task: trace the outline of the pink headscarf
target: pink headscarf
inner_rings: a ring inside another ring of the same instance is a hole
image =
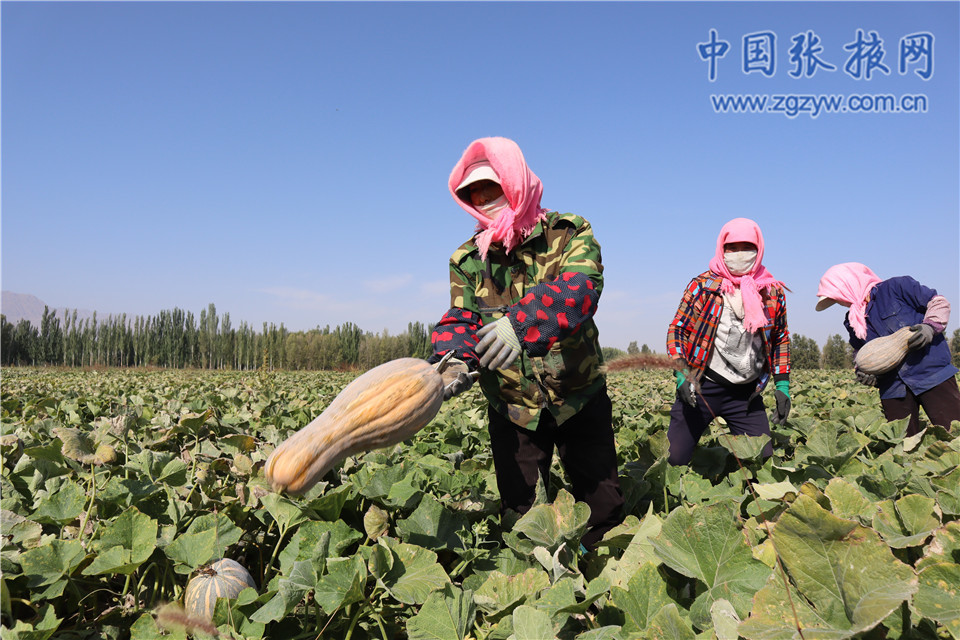
[[[855,334],[861,339],[865,339],[867,330],[865,316],[867,302],[869,294],[873,287],[882,281],[872,270],[860,263],[850,262],[835,265],[829,268],[820,279],[817,295],[826,297],[838,301],[848,303],[850,307],[848,317]]]
[[[449,179],[449,189],[457,203],[478,221],[478,229],[482,229],[475,239],[480,252],[481,259],[485,261],[489,245],[494,242],[500,242],[509,254],[533,229],[544,216],[545,209],[541,209],[542,184],[538,177],[528,168],[520,148],[514,141],[500,137],[489,137],[476,140],[470,144],[451,172]],[[502,209],[493,221],[458,196],[456,190],[472,165],[485,159],[499,178],[508,205]]]
[[[759,291],[764,289],[771,291],[776,287],[783,287],[782,283],[774,278],[762,264],[764,249],[764,242],[760,228],[754,221],[744,218],[737,218],[730,221],[723,226],[718,237],[715,256],[710,260],[709,269],[723,277],[721,288],[723,293],[733,293],[738,287],[741,291],[744,307],[744,328],[751,333],[765,326],[767,317]],[[739,276],[731,274],[724,261],[724,244],[748,241],[757,247],[757,257],[750,272]]]

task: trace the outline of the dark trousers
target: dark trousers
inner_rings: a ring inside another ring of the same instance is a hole
[[[949,430],[953,420],[960,420],[960,389],[954,376],[933,388],[918,395],[913,394],[908,388],[905,398],[881,399],[882,409],[887,420],[891,421],[909,417],[907,436],[914,435],[920,431],[919,416],[920,407],[923,408],[930,422],[935,425],[943,426]]]
[[[697,395],[697,406],[693,408],[678,398],[671,409],[671,419],[668,431],[670,447],[669,461],[671,465],[688,465],[697,443],[715,417],[723,417],[733,434],[755,436],[770,435],[770,428],[762,397],[758,394],[754,395],[756,383],[731,386],[725,386],[703,377],[701,381],[701,393]],[[772,455],[772,444],[768,443],[762,452],[765,457]]]
[[[611,529],[621,522],[624,499],[619,485],[611,402],[604,387],[582,410],[559,426],[548,410],[542,412],[537,429],[532,431],[517,426],[492,408],[488,408],[489,428],[498,488],[501,496],[501,512],[511,509],[522,514],[530,510],[534,503],[538,476],[543,478],[545,486],[549,486],[549,471],[555,446],[571,485],[571,492],[575,499],[586,503],[591,509],[587,531],[580,542],[590,550]]]

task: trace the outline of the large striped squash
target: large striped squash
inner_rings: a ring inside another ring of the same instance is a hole
[[[857,353],[855,359],[855,367],[866,374],[877,375],[886,373],[898,367],[905,357],[909,350],[908,341],[912,333],[909,327],[904,327],[889,335],[876,338],[867,342]]]
[[[217,598],[224,598],[232,599],[237,597],[244,588],[252,587],[256,590],[256,585],[250,573],[239,563],[231,559],[220,559],[213,563],[199,569],[197,573],[189,582],[186,589],[184,599],[184,606],[186,611],[190,616],[211,620],[215,609]]]
[[[407,439],[428,424],[438,412],[443,401],[444,380],[440,371],[424,360],[415,358],[399,358],[375,367],[357,378],[341,391],[319,416],[281,444],[267,459],[264,470],[267,478],[275,490],[298,494],[309,490],[332,467],[347,456],[395,444]]]

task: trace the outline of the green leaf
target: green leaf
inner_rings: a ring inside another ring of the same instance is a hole
[[[86,497],[84,489],[72,481],[68,481],[59,488],[56,492],[41,499],[38,507],[32,517],[35,521],[45,524],[67,524],[78,518],[84,511]]]
[[[454,550],[464,546],[462,537],[469,533],[469,524],[465,517],[446,508],[431,495],[425,494],[411,517],[397,521],[397,532],[405,542],[437,550],[441,549]]]
[[[706,507],[677,508],[667,517],[660,535],[652,541],[657,554],[670,568],[705,583],[706,590],[700,593],[690,609],[691,620],[698,628],[710,628],[710,608],[714,600],[722,598],[731,602],[741,616],[745,616],[749,609],[752,596],[763,584],[771,570],[761,562],[755,559],[738,525],[738,505],[726,502]]]
[[[239,541],[242,536],[243,532],[230,518],[221,513],[210,513],[198,517],[189,525],[186,534],[197,534],[209,530],[214,530],[216,534],[214,548],[214,553],[218,558],[226,556],[228,549]]]
[[[616,607],[622,611],[625,617],[623,628],[625,632],[633,631],[638,632],[647,629],[656,613],[663,607],[673,602],[667,594],[667,586],[659,572],[656,565],[652,563],[645,563],[631,578],[627,589],[612,586],[611,593],[611,598]]]
[[[487,579],[474,594],[474,599],[479,608],[487,614],[487,619],[493,621],[512,611],[516,606],[527,600],[536,598],[539,593],[550,586],[549,578],[545,572],[539,569],[531,568],[522,573],[515,575],[506,575],[498,571],[493,571],[488,575]]]
[[[876,504],[863,495],[858,486],[842,478],[832,478],[828,484],[824,492],[830,501],[831,511],[840,518],[851,519],[857,518],[863,524],[870,524],[877,509]]]
[[[573,496],[561,488],[554,503],[535,506],[519,519],[512,530],[523,534],[533,543],[528,550],[531,555],[535,546],[545,547],[552,553],[565,543],[575,548],[586,529],[590,513],[589,507],[585,504],[575,502]]]
[[[447,585],[441,590],[435,591],[429,595],[418,612],[407,621],[407,632],[409,640],[464,640],[469,634],[473,626],[476,615],[476,607],[473,601],[473,592],[462,590],[452,585]]]
[[[128,575],[138,568],[153,552],[156,547],[158,527],[157,521],[132,507],[107,525],[101,537],[93,542],[93,550],[98,552],[93,562],[83,571],[83,575],[93,575],[109,573],[117,573]]]
[[[714,631],[718,640],[738,640],[739,637],[738,628],[741,621],[732,604],[723,599],[718,599],[711,606],[710,610]]]
[[[321,577],[316,587],[314,595],[316,600],[328,615],[333,615],[339,608],[363,600],[367,575],[366,565],[362,557],[358,554],[347,559],[331,558],[327,560],[327,574]]]
[[[952,563],[930,564],[918,573],[919,586],[912,605],[920,615],[932,619],[949,631],[954,639],[960,640],[960,564]]]
[[[22,572],[27,579],[27,586],[32,589],[54,585],[43,591],[41,597],[47,599],[55,598],[60,596],[67,582],[60,579],[71,574],[75,568],[79,566],[84,559],[86,554],[80,542],[75,540],[64,541],[56,539],[36,548],[25,551],[20,556],[19,560]]]
[[[61,624],[62,620],[56,616],[53,605],[48,604],[41,606],[42,618],[35,624],[30,624],[22,620],[17,620],[15,626],[11,629],[4,628],[2,636],[4,640],[46,640],[52,636],[57,630]]]
[[[296,526],[307,520],[308,516],[303,512],[302,508],[287,498],[275,493],[269,493],[261,498],[261,502],[280,527],[281,531],[285,531],[292,527]]]
[[[425,548],[382,538],[381,540],[388,540],[387,544],[394,557],[393,566],[383,575],[381,582],[394,598],[406,604],[422,604],[430,593],[450,583],[449,577],[437,560],[437,554]]]
[[[175,571],[182,574],[191,573],[214,558],[216,551],[217,536],[215,529],[208,529],[194,534],[186,533],[179,535],[164,550],[165,554],[176,563]]]
[[[797,447],[796,454],[798,460],[808,459],[827,468],[836,469],[840,467],[858,452],[861,447],[857,439],[847,433],[838,434],[835,424],[824,422],[818,424],[808,436],[806,442]]]
[[[780,575],[774,574],[756,595],[750,617],[740,625],[740,633],[749,640],[796,637],[796,620],[792,612],[794,607],[804,629],[810,629],[810,637],[831,638],[848,638],[873,628],[917,590],[917,579],[912,569],[895,558],[890,549],[873,530],[859,525],[855,522],[838,518],[824,509],[811,497],[802,494],[780,518],[771,531],[774,545],[788,574],[793,579],[788,596]]]
[[[513,611],[513,625],[514,633],[511,638],[517,640],[547,640],[555,637],[549,614],[531,606],[521,605]]]
[[[892,548],[906,548],[920,545],[939,527],[940,523],[933,513],[936,500],[918,495],[907,495],[895,502],[887,500],[879,503],[877,513],[873,519],[873,527]]]
[[[717,439],[718,443],[742,462],[754,462],[760,460],[762,456],[763,449],[770,440],[769,436],[760,436],[734,435],[723,433]]]
[[[788,497],[794,496],[798,493],[798,489],[789,481],[784,481],[776,483],[756,484],[752,487],[759,498],[763,500],[779,500]]]
[[[646,633],[642,637],[652,640],[695,640],[696,637],[690,623],[682,618],[676,605],[671,603],[660,610],[654,617]]]
[[[278,580],[277,592],[274,597],[257,610],[250,618],[253,623],[263,624],[278,621],[294,610],[303,599],[305,594],[318,586],[317,573],[312,563],[304,561],[294,563],[288,576],[283,577]],[[241,594],[247,593],[247,588]],[[253,593],[253,588],[248,590]]]
[[[600,575],[608,579],[611,585],[621,586],[625,588],[632,576],[648,561],[658,565],[660,560],[656,554],[651,540],[655,538],[661,533],[663,521],[656,515],[650,512],[642,521],[636,529],[632,538],[620,558],[616,560],[611,560],[606,563]]]
[[[952,521],[935,531],[931,540],[924,550],[924,557],[915,564],[918,571],[928,564],[938,564],[944,562],[960,564],[960,521]]]

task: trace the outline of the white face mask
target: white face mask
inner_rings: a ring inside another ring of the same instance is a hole
[[[754,250],[727,252],[724,253],[724,261],[731,274],[737,276],[743,275],[749,273],[753,268],[758,252]]]
[[[491,219],[495,219],[500,210],[507,206],[508,202],[505,195],[504,195],[494,200],[481,205],[476,205],[475,208]]]

